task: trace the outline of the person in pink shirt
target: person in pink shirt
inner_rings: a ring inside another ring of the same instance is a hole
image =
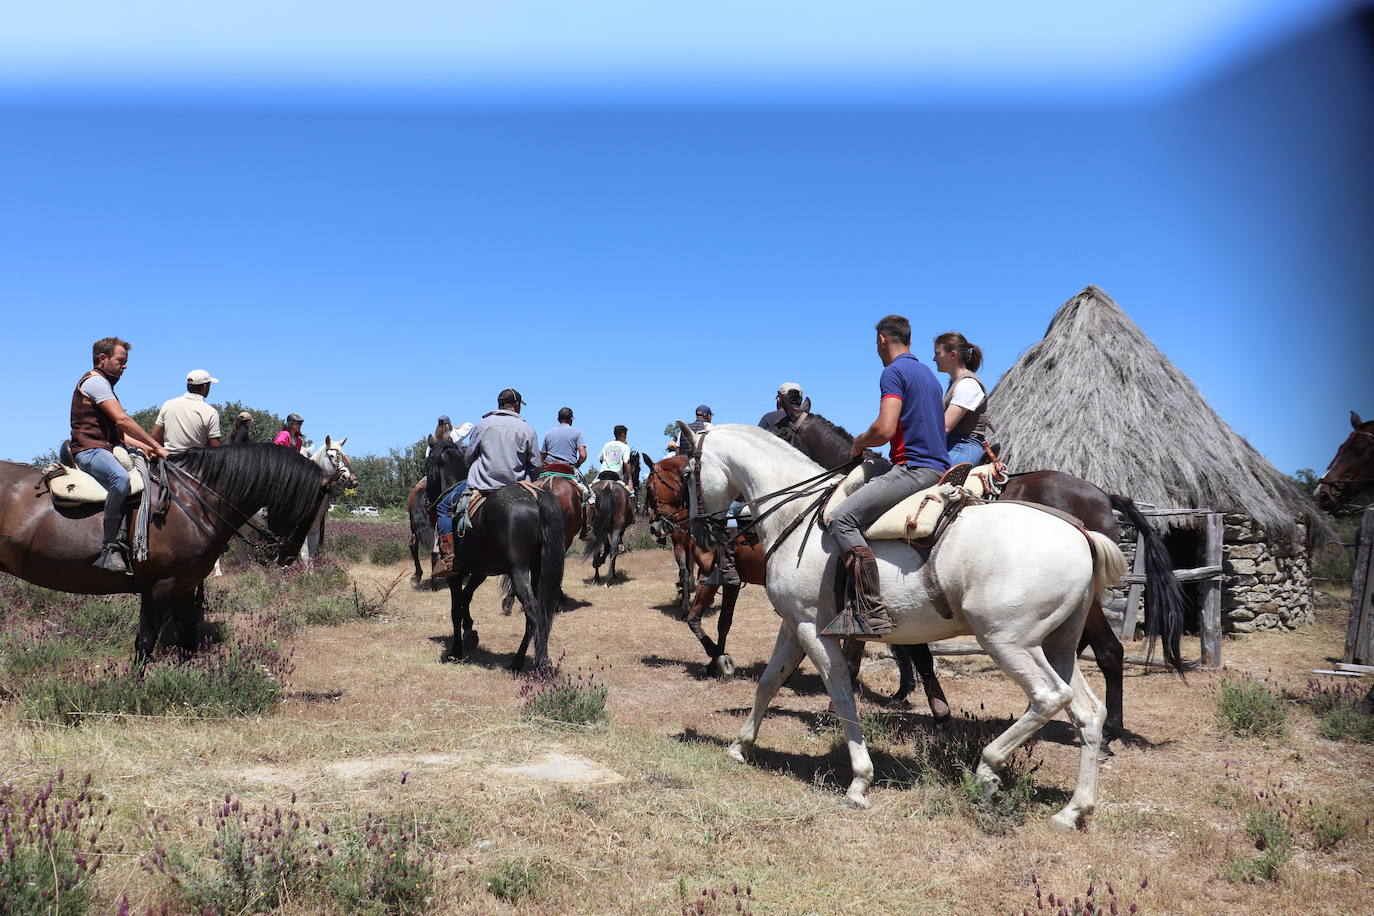
[[[304,443],[301,431],[303,420],[299,415],[292,413],[286,418],[284,427],[278,432],[273,440],[275,444],[292,448],[299,452]]]

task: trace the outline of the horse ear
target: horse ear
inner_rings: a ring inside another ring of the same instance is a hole
[[[331,438],[327,433],[325,440],[325,448],[332,448]]]
[[[348,440],[348,436],[346,436],[336,444],[339,449],[342,449]]]
[[[693,452],[696,452],[697,438],[697,434],[690,428],[686,422],[679,419],[676,421],[679,429],[681,441],[687,443]]]
[[[1359,429],[1363,422],[1358,414],[1352,410],[1351,413],[1351,423],[1353,428]]]
[[[654,462],[652,458],[647,454],[643,454],[642,457],[650,471],[652,471],[654,467]]]

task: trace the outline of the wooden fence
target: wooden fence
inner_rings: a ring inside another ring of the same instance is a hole
[[[1199,581],[1201,599],[1199,625],[1201,649],[1201,667],[1218,668],[1221,664],[1222,625],[1221,618],[1221,590],[1223,566],[1223,515],[1211,509],[1159,509],[1137,503],[1143,516],[1150,517],[1171,517],[1190,516],[1203,518],[1204,529],[1203,566],[1173,571],[1179,582]],[[1140,619],[1144,585],[1146,580],[1144,573],[1144,534],[1138,530],[1133,570],[1121,580],[1129,586],[1120,635],[1123,640],[1134,640]],[[1145,659],[1132,656],[1127,661],[1145,664]]]
[[[1347,632],[1344,663],[1368,665],[1374,664],[1374,569],[1370,568],[1374,560],[1374,506],[1364,509],[1355,544],[1357,553],[1352,582],[1349,623]]]

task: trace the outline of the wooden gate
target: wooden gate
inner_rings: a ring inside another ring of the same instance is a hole
[[[1202,567],[1174,570],[1174,576],[1181,582],[1199,581],[1201,594],[1200,620],[1201,666],[1205,668],[1218,668],[1221,664],[1221,602],[1223,522],[1222,514],[1208,508],[1194,509],[1158,509],[1143,503],[1136,503],[1143,516],[1150,517],[1193,516],[1202,518],[1205,532]],[[1124,640],[1134,640],[1139,622],[1145,581],[1144,568],[1144,534],[1138,530],[1133,570],[1121,580],[1129,586],[1120,636]],[[1142,663],[1146,660],[1136,656],[1127,656],[1128,661]]]
[[[1364,510],[1356,541],[1357,556],[1353,574],[1349,621],[1343,662],[1364,665],[1374,664],[1374,585],[1374,569],[1370,568],[1374,560],[1374,550],[1371,543],[1374,539],[1374,506]]]

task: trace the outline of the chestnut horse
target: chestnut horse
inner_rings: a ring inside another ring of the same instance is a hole
[[[160,464],[161,482],[142,495],[159,503],[165,487],[169,502],[165,516],[154,515],[149,526],[147,559],[134,562],[131,575],[104,571],[92,565],[101,550],[103,504],[91,504],[75,509],[57,509],[41,481],[41,472],[26,465],[0,461],[0,570],[44,587],[79,594],[140,594],[141,608],[133,653],[140,664],[155,650],[162,627],[171,619],[176,646],[189,653],[197,650],[198,589],[240,526],[262,509],[267,509],[268,529],[277,540],[276,562],[284,565],[294,560],[320,513],[339,471],[325,476],[314,463],[293,450],[268,443],[247,443],[216,448],[192,448]]]
[[[637,489],[639,480],[638,454],[634,452],[624,466],[629,479],[624,486],[613,480],[598,480],[591,485],[596,499],[591,524],[591,537],[584,551],[584,559],[592,558],[594,570],[593,584],[602,584],[600,567],[609,560],[609,574],[604,583],[609,588],[616,580],[616,563],[625,531],[635,520],[635,507],[629,486]]]
[[[1315,500],[1321,509],[1328,512],[1335,512],[1374,483],[1374,421],[1362,421],[1358,414],[1352,410],[1350,417],[1353,430],[1337,451],[1335,456],[1320,480],[1315,493]]]
[[[436,521],[434,509],[427,496],[427,478],[422,477],[410,491],[407,498],[407,510],[410,528],[410,538],[409,545],[414,568],[414,572],[410,581],[413,589],[437,589],[441,583],[426,576],[422,568],[420,558],[421,553],[428,555],[434,553],[436,541]]]

